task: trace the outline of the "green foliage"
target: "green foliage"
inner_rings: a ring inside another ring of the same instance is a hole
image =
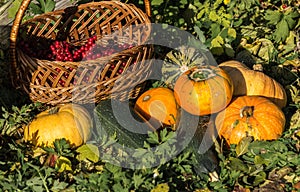
[[[9,18],[13,18],[16,14],[20,6],[21,6],[22,0],[17,0],[13,1],[11,8],[9,8],[8,12],[8,16]]]
[[[20,108],[19,108],[15,106],[12,107],[12,112],[10,112],[2,106],[2,115],[0,118],[0,131],[1,135],[5,135],[12,136],[16,134],[23,126],[27,124],[31,121],[35,114],[37,109],[41,107],[41,103],[33,103],[28,105],[24,105]]]
[[[159,23],[166,23],[190,32],[196,36],[199,40],[203,42],[220,61],[236,58],[244,61],[246,57],[239,54],[243,39],[247,39],[249,47],[241,47],[251,54],[255,53],[247,48],[253,47],[252,43],[258,41],[262,38],[274,43],[270,43],[271,51],[267,54],[280,54],[280,53],[297,56],[297,52],[292,53],[288,51],[290,43],[297,43],[296,39],[291,40],[287,43],[288,37],[299,28],[299,10],[297,5],[297,1],[289,1],[284,4],[281,1],[272,2],[272,4],[266,1],[250,0],[241,0],[223,1],[213,1],[207,0],[203,1],[195,0],[182,0],[177,2],[165,1],[153,1],[152,7],[154,16],[153,21]],[[251,64],[256,63],[268,64],[270,62],[283,63],[277,58],[273,59],[256,57],[252,57],[253,61]],[[265,55],[265,50],[261,50],[261,55]],[[285,4],[286,8],[281,8]],[[296,34],[297,38],[299,38],[299,34]]]
[[[52,11],[54,10],[56,2],[53,0],[38,0],[36,1],[31,1],[28,7],[28,11],[27,9],[26,12],[28,14],[25,14],[23,19],[24,21],[36,15]],[[14,0],[13,3],[13,4],[8,10],[8,17],[10,18],[14,18],[21,5],[22,1],[23,0]]]
[[[220,164],[220,180],[212,183],[211,185],[215,191],[221,191],[230,186],[240,185],[251,190],[270,190],[271,188],[277,191],[283,190],[282,185],[291,190],[294,183],[300,180],[300,172],[295,170],[299,170],[300,157],[298,153],[298,148],[296,143],[299,142],[299,139],[291,139],[290,135],[286,134],[285,137],[275,141],[254,141],[250,138],[246,138],[237,145],[232,145],[230,151],[223,151],[223,153],[221,148],[217,149],[220,151],[219,156],[222,161]]]
[[[29,7],[33,13],[38,14],[40,14],[52,11],[53,9],[54,11],[55,5],[55,1],[51,0],[38,0],[38,3],[37,4],[33,3],[29,5],[31,6]]]
[[[289,35],[290,31],[292,31],[295,27],[299,18],[300,15],[295,8],[291,8],[284,12],[283,12],[279,10],[267,10],[265,16],[265,18],[268,22],[268,24],[275,26],[276,29],[275,30],[273,36],[274,40],[278,43],[279,42],[284,42]]]
[[[193,191],[197,189],[216,191],[231,191],[239,185],[254,190],[267,190],[271,188],[281,190],[283,185],[286,189],[292,189],[294,183],[300,181],[300,158],[299,154],[300,136],[298,129],[289,129],[278,141],[254,141],[250,138],[246,138],[238,145],[232,145],[230,149],[215,143],[218,154],[218,169],[207,172],[199,171],[199,164],[207,163],[196,151],[193,143],[168,161],[163,161],[153,168],[132,169],[122,168],[110,161],[106,161],[105,153],[114,152],[113,144],[119,141],[113,136],[99,140],[92,140],[88,143],[76,149],[71,149],[69,144],[63,139],[55,141],[54,148],[35,149],[25,143],[14,142],[11,137],[1,135],[7,141],[2,143],[0,151],[3,155],[0,159],[0,188],[10,191],[106,191],[154,191],[158,190],[175,191]],[[176,133],[164,129],[159,132],[149,132],[143,146],[137,149],[131,157],[123,153],[124,160],[129,161],[129,158],[144,159],[144,163],[151,162],[156,158],[162,160],[171,152],[174,145]],[[151,155],[151,146],[165,144],[164,149]]]

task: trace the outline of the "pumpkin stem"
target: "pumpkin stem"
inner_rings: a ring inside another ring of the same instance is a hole
[[[240,112],[240,116],[241,118],[244,117],[248,118],[252,116],[253,116],[254,106],[243,106],[245,107],[241,108]]]
[[[51,115],[57,113],[58,113],[59,109],[59,107],[54,107],[50,108],[48,113]]]
[[[212,69],[202,68],[198,69],[194,69],[190,75],[189,76],[192,80],[197,81],[201,81],[206,80],[212,77],[216,76],[216,75]]]

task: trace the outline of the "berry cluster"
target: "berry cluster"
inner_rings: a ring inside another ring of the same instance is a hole
[[[51,60],[52,58],[51,50],[47,49],[44,48],[49,46],[43,42],[40,41],[36,42],[29,40],[26,41],[22,40],[19,42],[19,46],[23,51],[25,53],[29,56],[40,59],[44,59]]]
[[[80,61],[86,58],[86,55],[91,52],[92,48],[95,47],[97,38],[97,36],[92,36],[94,37],[90,37],[84,45],[76,47],[69,44],[68,42],[64,41],[54,41],[53,44],[50,45],[50,49],[52,53],[52,58],[47,58],[49,59],[59,61]],[[99,57],[100,57],[100,55],[96,55]]]
[[[120,44],[114,40],[109,40],[108,43],[104,44],[97,43],[97,36],[93,36],[88,38],[84,45],[78,46],[73,46],[66,41],[57,41],[57,40],[53,42],[45,48],[45,43],[40,43],[34,44],[37,42],[29,41],[20,41],[20,47],[22,47],[24,52],[28,55],[40,59],[52,60],[61,61],[72,61],[91,60],[110,55],[133,47],[133,45],[128,43]]]
[[[78,46],[74,46],[66,41],[54,41],[50,43],[40,41],[36,42],[27,40],[28,41],[20,41],[20,46],[27,55],[40,59],[50,60],[57,61],[74,61],[74,62],[86,60],[94,60],[98,58],[108,56],[122,51],[133,47],[133,44],[125,43],[121,44],[117,42],[117,40],[110,39],[105,43],[100,43],[100,41],[97,41],[97,36],[92,36],[86,40],[84,45]],[[59,78],[60,78],[58,82],[61,86],[65,86],[65,83],[68,78],[70,73],[75,69],[68,67],[61,76],[61,69],[56,67],[55,71],[58,73],[52,73],[51,77],[55,80],[60,73]],[[117,66],[116,64],[111,64],[108,72],[106,76],[111,76],[112,72],[118,67],[117,71],[115,71],[117,75],[122,74],[127,63],[124,61]],[[89,71],[84,75],[83,82],[89,82],[91,73],[93,72]],[[79,70],[76,75],[72,81],[73,84],[76,84],[76,82],[81,73]],[[52,86],[51,82],[48,83]]]

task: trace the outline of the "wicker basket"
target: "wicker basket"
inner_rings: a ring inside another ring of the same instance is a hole
[[[137,97],[143,85],[141,82],[145,81],[151,73],[151,59],[153,51],[152,47],[146,44],[150,34],[151,28],[149,16],[151,12],[149,0],[144,1],[146,11],[144,12],[132,4],[127,4],[116,1],[109,1],[93,2],[80,5],[39,15],[22,23],[22,18],[31,0],[23,0],[12,27],[10,39],[10,49],[11,69],[12,82],[16,88],[20,88],[29,94],[31,100],[54,105],[61,103],[73,102],[78,103],[96,103],[104,99],[111,98],[116,98],[122,100],[131,99]],[[25,39],[37,45],[44,44],[48,45],[54,41],[64,41],[73,46],[85,45],[89,37],[97,36],[97,45],[108,45],[112,40],[114,44],[121,44],[130,42],[131,47],[117,52],[113,54],[87,60],[73,61],[60,61],[41,58],[30,55],[24,51],[20,39]]]

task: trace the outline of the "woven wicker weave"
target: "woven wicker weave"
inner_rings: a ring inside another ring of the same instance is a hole
[[[150,4],[148,0],[144,1],[146,13],[135,6],[131,4],[127,4],[116,1],[105,1],[88,3],[72,7],[43,14],[21,23],[25,12],[31,0],[23,0],[15,19],[12,27],[10,39],[10,51],[12,79],[14,86],[22,89],[27,92],[32,100],[53,105],[66,102],[87,103],[98,102],[104,99],[111,98],[117,98],[121,100],[131,99],[137,97],[142,87],[142,82],[147,79],[151,72],[151,58],[153,50],[151,46],[145,44],[149,37],[151,29],[149,16],[151,12],[150,8]],[[108,56],[104,56],[93,60],[84,60],[75,62],[71,61],[57,61],[42,59],[30,56],[23,51],[18,40],[22,37],[35,43],[48,42],[52,42],[56,40],[63,40],[74,46],[79,46],[85,44],[88,38],[96,35],[99,42],[103,44],[107,43],[112,39],[119,44],[131,42],[133,47],[118,52]],[[122,74],[118,73],[118,68],[122,68]],[[115,66],[113,70],[109,70],[111,65]],[[63,80],[64,84],[60,84]]]

